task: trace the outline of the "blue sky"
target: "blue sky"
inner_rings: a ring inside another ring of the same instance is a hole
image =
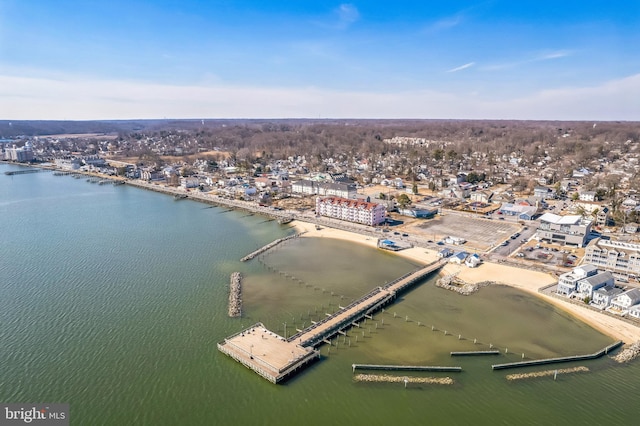
[[[144,1],[0,0],[0,119],[249,118],[426,118],[640,120],[640,1],[508,0],[466,1],[294,1],[168,0]]]

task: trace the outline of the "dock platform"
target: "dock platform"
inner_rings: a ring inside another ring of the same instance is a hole
[[[219,350],[257,373],[274,384],[280,382],[299,369],[320,357],[320,353],[315,349],[301,346],[270,331],[261,323],[256,323],[250,327],[225,339],[217,345]]]

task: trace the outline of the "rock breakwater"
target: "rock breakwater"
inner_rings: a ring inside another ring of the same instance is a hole
[[[242,310],[242,291],[241,287],[242,277],[239,272],[232,272],[230,279],[230,287],[229,298],[228,315],[231,317],[236,317],[241,316]]]
[[[434,377],[413,377],[403,376],[383,375],[361,374],[354,375],[354,381],[361,382],[376,382],[399,383],[408,383],[431,384],[450,385],[454,384],[454,380],[450,377],[444,377],[440,378]]]
[[[631,361],[640,356],[640,341],[638,341],[625,348],[619,353],[616,356],[612,357],[616,362],[623,363]]]

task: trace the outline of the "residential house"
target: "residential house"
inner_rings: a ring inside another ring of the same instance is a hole
[[[606,286],[598,289],[594,291],[592,296],[592,300],[590,304],[601,309],[607,308],[610,304],[612,299],[622,293],[624,291],[618,287],[612,287]]]
[[[546,213],[540,217],[540,224],[537,230],[537,235],[538,239],[548,241],[552,243],[564,245],[571,245],[579,247],[583,247],[587,241],[587,237],[591,230],[592,221],[584,218],[578,215],[571,215],[561,216],[550,213]]]
[[[614,278],[610,271],[604,271],[588,277],[582,279],[577,282],[576,290],[579,295],[578,297],[583,299],[586,298],[592,299],[594,291],[605,287],[614,288]]]
[[[440,258],[445,258],[450,257],[453,253],[453,251],[448,248],[443,248],[445,249],[440,250],[437,255]]]
[[[493,192],[491,191],[475,191],[470,194],[470,200],[473,202],[479,202],[483,203],[488,204],[493,196]]]
[[[589,264],[583,264],[566,273],[560,275],[556,292],[561,295],[568,296],[572,295],[576,290],[577,282],[585,278],[596,275],[599,272],[596,266]]]
[[[640,304],[634,304],[636,305],[632,305],[628,310],[628,315],[635,318],[640,319]]]
[[[594,191],[581,191],[579,194],[579,200],[582,201],[595,202],[596,200],[596,192]]]
[[[555,192],[551,189],[546,187],[540,186],[538,186],[534,188],[534,196],[539,198],[543,200],[550,198],[554,198],[554,196]]]
[[[468,255],[469,254],[463,251],[459,251],[461,252],[457,252],[452,255],[449,261],[451,263],[455,263],[459,265],[461,265],[466,259]]]
[[[618,314],[624,314],[634,305],[640,303],[640,288],[633,288],[622,293],[611,300],[610,307],[608,310]]]
[[[478,254],[474,253],[466,258],[465,263],[466,266],[470,268],[474,268],[478,266],[481,262],[480,256]]]
[[[598,210],[598,211],[596,215],[596,225],[599,226],[607,226],[610,220],[610,211],[608,207],[604,206]]]

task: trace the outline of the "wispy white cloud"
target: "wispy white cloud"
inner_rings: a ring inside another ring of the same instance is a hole
[[[566,57],[571,56],[571,52],[563,50],[559,51],[555,51],[538,56],[535,60],[540,61],[557,59]]]
[[[524,59],[517,61],[513,61],[496,64],[486,65],[481,68],[482,70],[487,71],[497,71],[507,69],[515,68],[524,65],[539,62],[559,59],[571,56],[572,52],[565,50],[560,50],[558,51],[553,51],[546,53],[540,54]]]
[[[433,90],[386,92],[358,91],[340,91],[314,87],[272,87],[234,86],[221,84],[180,86],[129,81],[86,79],[78,76],[54,79],[0,74],[0,116],[4,119],[98,119],[175,118],[303,118],[314,117],[351,118],[451,118],[474,119],[599,120],[640,120],[640,112],[637,99],[640,99],[640,73],[622,79],[609,81],[592,87],[569,87],[541,91],[525,96],[489,100],[481,96],[465,96]]]
[[[464,20],[464,15],[461,13],[459,13],[454,15],[442,18],[438,20],[427,25],[425,32],[431,33],[446,30],[457,26],[461,24]]]
[[[360,14],[357,8],[353,4],[345,3],[339,6],[335,11],[338,17],[339,22],[339,26],[346,27],[359,20]]]
[[[474,66],[475,64],[475,62],[470,62],[465,64],[451,69],[446,72],[448,73],[454,73]]]

